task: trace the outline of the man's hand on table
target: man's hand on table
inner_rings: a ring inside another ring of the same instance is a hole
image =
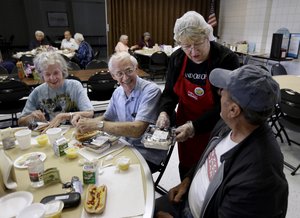
[[[80,118],[77,123],[76,127],[77,131],[81,133],[85,133],[90,131],[97,130],[98,128],[98,124],[99,120],[98,119],[86,118]]]

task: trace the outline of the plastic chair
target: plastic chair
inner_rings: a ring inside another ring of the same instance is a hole
[[[9,74],[7,70],[7,69],[0,65],[0,75],[8,75]]]
[[[17,126],[17,119],[18,121],[17,113],[22,111],[26,103],[26,100],[22,100],[23,97],[28,96],[30,92],[30,88],[24,83],[20,81],[12,80],[13,79],[9,80],[5,80],[1,82],[0,83],[0,114],[11,114],[12,116],[11,120],[12,122],[12,126]],[[6,120],[1,120],[4,121],[8,121]]]
[[[99,101],[105,101],[110,100],[111,97],[114,91],[117,86],[117,82],[112,78],[109,72],[103,72],[95,74],[94,75],[90,77],[87,83],[87,93],[90,100]],[[102,102],[98,104],[93,104],[93,106],[100,106],[98,105],[104,106]],[[95,110],[95,112],[101,112],[104,110]],[[107,104],[106,102],[105,105]]]
[[[68,63],[70,60],[71,59],[66,56],[67,55],[62,54],[61,55],[66,62]]]
[[[68,66],[68,70],[81,70],[80,66],[76,63],[71,61],[70,60],[67,64]]]
[[[272,76],[281,75],[287,75],[287,72],[283,65],[282,65],[279,63],[272,65],[271,70],[271,74]]]
[[[160,185],[159,184],[162,177],[165,171],[172,154],[172,153],[174,149],[175,143],[175,139],[174,141],[170,146],[166,157],[161,163],[159,169],[154,173],[159,172],[158,176],[154,183],[155,191],[162,195],[167,194],[168,192],[167,190]]]
[[[168,62],[168,57],[165,52],[159,51],[154,53],[153,53],[150,58],[149,66],[150,76],[151,80],[154,80],[154,77],[157,75],[161,75],[163,80],[166,74]]]
[[[294,132],[300,133],[300,93],[298,93],[292,90],[288,89],[281,89],[281,101],[279,105],[281,112],[278,121],[280,128],[277,134],[281,134],[282,131],[284,135],[285,136],[289,146],[292,142],[293,143],[300,146],[300,142],[295,141],[291,139],[288,135],[286,131],[286,129],[288,129]],[[290,164],[286,162],[283,163],[294,171],[290,174],[295,175],[296,171],[300,168],[300,164],[296,167],[295,167]]]
[[[108,68],[108,66],[107,62],[106,62],[102,60],[101,61],[97,60],[93,59],[95,60],[90,61],[86,66],[86,69],[97,69]]]
[[[33,65],[33,61],[34,57],[29,55],[22,55],[20,59],[21,62],[22,60],[23,64],[28,64]]]
[[[79,77],[72,75],[74,74],[70,74],[65,78],[67,79],[71,79],[79,81],[82,85],[82,82]]]

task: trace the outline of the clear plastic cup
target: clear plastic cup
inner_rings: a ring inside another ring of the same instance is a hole
[[[15,134],[15,136],[19,145],[19,147],[22,151],[23,150],[27,149],[31,147],[31,133],[32,131],[28,129],[24,129],[24,130],[17,131]]]

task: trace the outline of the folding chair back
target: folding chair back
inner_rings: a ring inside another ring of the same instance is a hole
[[[156,172],[159,172],[159,174],[157,178],[154,183],[155,191],[162,195],[163,195],[169,192],[159,184],[162,177],[166,169],[170,159],[173,151],[174,150],[175,142],[177,141],[173,140],[175,141],[170,145],[166,158],[161,162],[159,170]]]
[[[282,65],[279,63],[272,65],[271,70],[271,72],[272,76],[279,75],[287,75],[287,72],[283,65]]]
[[[117,82],[112,78],[109,72],[105,72],[101,73],[97,73],[90,77],[87,83],[87,88],[88,96],[90,99],[91,100],[101,101],[108,100],[111,98],[112,94],[117,86]]]
[[[282,89],[281,92],[281,101],[279,105],[280,106],[281,114],[278,121],[280,125],[280,129],[279,134],[283,132],[286,138],[289,145],[292,143],[297,144],[295,145],[300,145],[300,142],[292,140],[288,135],[285,129],[288,129],[295,132],[300,132],[300,94],[292,90],[288,89]],[[290,164],[285,161],[284,164],[293,170],[291,174],[294,175],[300,167],[300,164],[296,167]]]

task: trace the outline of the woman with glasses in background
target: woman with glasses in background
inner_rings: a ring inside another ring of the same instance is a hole
[[[160,114],[156,124],[161,128],[167,128],[170,124],[170,119],[178,103],[176,115],[177,137],[179,157],[179,171],[181,179],[189,171],[191,167],[197,163],[207,144],[212,129],[220,117],[220,98],[217,92],[217,88],[213,87],[208,80],[210,72],[215,68],[224,68],[230,70],[235,69],[239,67],[239,61],[237,56],[230,50],[214,41],[213,30],[200,14],[194,11],[189,11],[176,21],[174,28],[174,38],[176,43],[182,47],[177,50],[171,55],[167,74],[167,79],[160,103]]]
[[[120,86],[113,93],[106,111],[103,116],[92,119],[80,119],[80,116],[74,117],[73,122],[79,132],[83,133],[94,130],[104,131],[113,135],[122,136],[141,153],[148,163],[151,172],[156,172],[162,160],[166,157],[167,151],[147,148],[145,148],[141,141],[142,136],[149,124],[155,124],[158,114],[158,104],[161,94],[161,90],[155,83],[147,81],[138,77],[137,72],[138,63],[136,59],[127,52],[124,51],[113,54],[108,63],[108,67],[113,79],[117,81]]]

